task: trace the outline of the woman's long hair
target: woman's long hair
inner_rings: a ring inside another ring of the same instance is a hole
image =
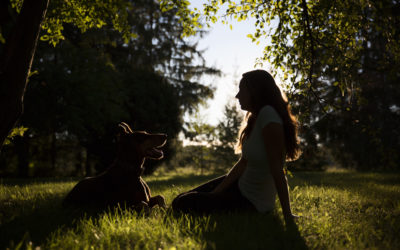
[[[238,142],[236,146],[236,152],[240,152],[242,148],[243,142],[249,135],[253,127],[259,112],[264,106],[269,105],[273,107],[278,113],[283,121],[283,126],[285,139],[286,157],[287,160],[296,160],[300,153],[299,143],[297,136],[297,128],[298,126],[296,118],[291,113],[290,106],[282,94],[279,88],[276,84],[273,78],[267,71],[261,70],[255,70],[242,74],[241,84],[245,85],[249,92],[251,97],[251,102],[252,112],[247,112],[238,136]]]

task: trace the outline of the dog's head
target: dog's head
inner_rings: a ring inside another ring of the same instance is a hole
[[[118,141],[120,150],[126,154],[137,154],[141,158],[147,158],[159,160],[163,158],[163,152],[160,148],[165,145],[167,139],[167,135],[161,133],[155,134],[151,134],[144,131],[134,131],[130,128],[128,124],[121,122],[118,126],[119,131],[118,136],[119,140]]]

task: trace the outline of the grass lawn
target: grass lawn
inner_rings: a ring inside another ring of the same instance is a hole
[[[74,209],[63,209],[60,204],[62,199],[78,180],[70,180],[45,179],[26,180],[4,179],[0,180],[0,249],[9,248],[14,249],[19,247],[33,249],[39,246],[43,249],[53,248],[80,249],[198,249],[303,249],[307,248],[350,249],[400,249],[400,173],[308,172],[301,172],[289,178],[292,206],[295,213],[302,216],[297,222],[297,226],[288,227],[284,225],[278,201],[275,211],[269,214],[239,213],[217,214],[209,216],[201,216],[176,214],[157,208],[153,209],[149,216],[122,209],[100,213],[87,213]],[[216,176],[215,174],[196,175],[193,171],[184,171],[145,177],[153,194],[164,194],[168,205],[177,194]]]

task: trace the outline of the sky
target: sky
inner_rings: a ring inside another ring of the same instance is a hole
[[[260,66],[254,67],[257,58],[263,56],[263,52],[266,42],[261,41],[259,45],[254,44],[247,35],[255,30],[254,25],[254,21],[249,20],[238,22],[231,19],[232,31],[228,25],[222,24],[219,20],[216,24],[212,24],[208,34],[204,37],[198,40],[198,49],[205,50],[203,54],[208,66],[212,66],[222,71],[221,77],[204,77],[201,82],[205,84],[210,84],[216,88],[213,99],[208,101],[207,106],[201,108],[198,115],[206,123],[213,125],[217,125],[219,121],[223,119],[223,112],[225,104],[234,98],[238,89],[237,85],[240,79],[242,74],[248,71],[261,68]],[[202,5],[205,1],[196,0],[191,2],[193,7],[202,8]],[[268,70],[268,65],[264,61],[263,69]],[[192,118],[187,116],[184,120],[191,120]]]

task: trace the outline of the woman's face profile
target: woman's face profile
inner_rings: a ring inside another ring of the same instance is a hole
[[[239,87],[239,91],[235,97],[236,98],[237,98],[241,107],[241,109],[246,111],[250,111],[251,107],[251,98],[250,93],[246,85],[242,79],[240,82]]]

